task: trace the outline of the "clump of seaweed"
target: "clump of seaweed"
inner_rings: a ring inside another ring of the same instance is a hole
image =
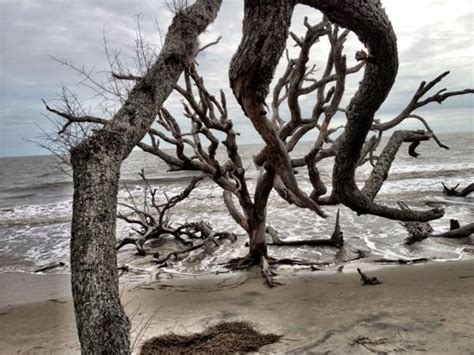
[[[147,355],[167,353],[191,354],[200,353],[215,353],[248,352],[257,351],[263,346],[278,342],[282,336],[273,334],[262,334],[255,330],[248,322],[237,321],[235,322],[222,322],[208,328],[201,333],[186,335],[179,335],[172,333],[147,340],[142,346],[141,351],[141,355]]]

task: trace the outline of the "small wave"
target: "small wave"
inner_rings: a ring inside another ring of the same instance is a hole
[[[64,201],[59,203],[55,203],[32,205],[17,206],[12,208],[5,208],[0,210],[0,226],[7,227],[16,227],[31,225],[29,226],[49,225],[69,222],[71,218],[72,205],[72,201]]]
[[[58,182],[43,182],[36,184],[30,184],[27,186],[17,186],[1,190],[0,191],[2,192],[11,193],[27,191],[32,191],[40,189],[52,189],[56,188],[72,186],[72,181],[60,181]]]
[[[54,217],[50,218],[46,217],[42,218],[43,217],[20,218],[20,219],[17,218],[9,220],[8,219],[0,220],[0,226],[4,227],[27,226],[33,226],[50,225],[55,224],[66,223],[71,221],[71,216],[61,216],[59,217]]]
[[[23,194],[11,196],[5,197],[5,200],[10,200],[22,198],[26,198],[35,196],[37,194],[31,193],[27,194]]]
[[[439,169],[419,170],[404,171],[400,172],[395,171],[390,174],[388,180],[406,180],[411,179],[430,178],[434,178],[439,179],[443,177],[448,178],[454,177],[455,178],[460,178],[464,176],[470,176],[474,175],[474,168],[472,167],[452,169],[447,169],[444,167],[440,167]]]

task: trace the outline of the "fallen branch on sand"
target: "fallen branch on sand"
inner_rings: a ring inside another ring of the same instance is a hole
[[[50,270],[54,268],[66,266],[64,262],[52,262],[40,267],[39,267],[34,270],[34,273],[42,272],[48,270]]]
[[[363,282],[363,286],[368,285],[375,285],[382,284],[382,282],[375,277],[370,277],[363,273],[360,268],[357,268],[357,270],[361,277],[361,281]]]

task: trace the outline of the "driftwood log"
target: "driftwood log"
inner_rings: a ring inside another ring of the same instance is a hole
[[[443,184],[443,193],[447,195],[447,196],[466,197],[471,193],[474,192],[474,183],[472,183],[467,186],[463,189],[459,191],[457,189],[459,186],[459,184],[451,188],[446,186],[443,181],[442,186]]]
[[[343,233],[340,227],[339,219],[340,214],[338,209],[336,217],[335,227],[330,239],[320,239],[298,240],[281,240],[278,235],[278,233],[275,229],[270,226],[267,227],[267,233],[272,237],[272,242],[267,245],[295,247],[300,246],[308,246],[315,247],[326,246],[340,248],[344,245]]]
[[[461,227],[442,233],[434,234],[430,234],[429,237],[434,238],[448,238],[453,239],[469,237],[470,235],[474,233],[474,223],[471,223]]]
[[[450,230],[446,232],[435,234],[433,229],[431,225],[427,222],[405,222],[401,224],[408,230],[409,236],[405,240],[405,245],[411,245],[418,242],[428,238],[442,238],[455,239],[464,238],[469,236],[474,233],[474,222],[461,227],[459,222],[455,219],[450,219]],[[410,209],[407,205],[402,202],[398,202],[401,209]]]
[[[41,272],[53,269],[58,267],[62,267],[66,265],[65,264],[64,262],[52,262],[45,265],[39,267],[34,270],[35,273]]]

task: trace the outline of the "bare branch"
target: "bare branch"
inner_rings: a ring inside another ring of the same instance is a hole
[[[371,129],[385,131],[396,126],[409,117],[417,117],[417,115],[412,115],[412,112],[430,103],[435,102],[440,104],[450,97],[474,93],[474,89],[467,89],[458,91],[446,92],[446,89],[439,90],[437,93],[423,100],[421,100],[423,96],[449,74],[449,71],[446,71],[428,83],[422,82],[410,101],[398,116],[391,120],[383,123],[374,122]]]
[[[218,44],[222,38],[222,37],[220,34],[216,40],[211,42],[207,44],[202,47],[197,51],[196,56],[201,52],[205,51],[205,50],[214,45]]]

